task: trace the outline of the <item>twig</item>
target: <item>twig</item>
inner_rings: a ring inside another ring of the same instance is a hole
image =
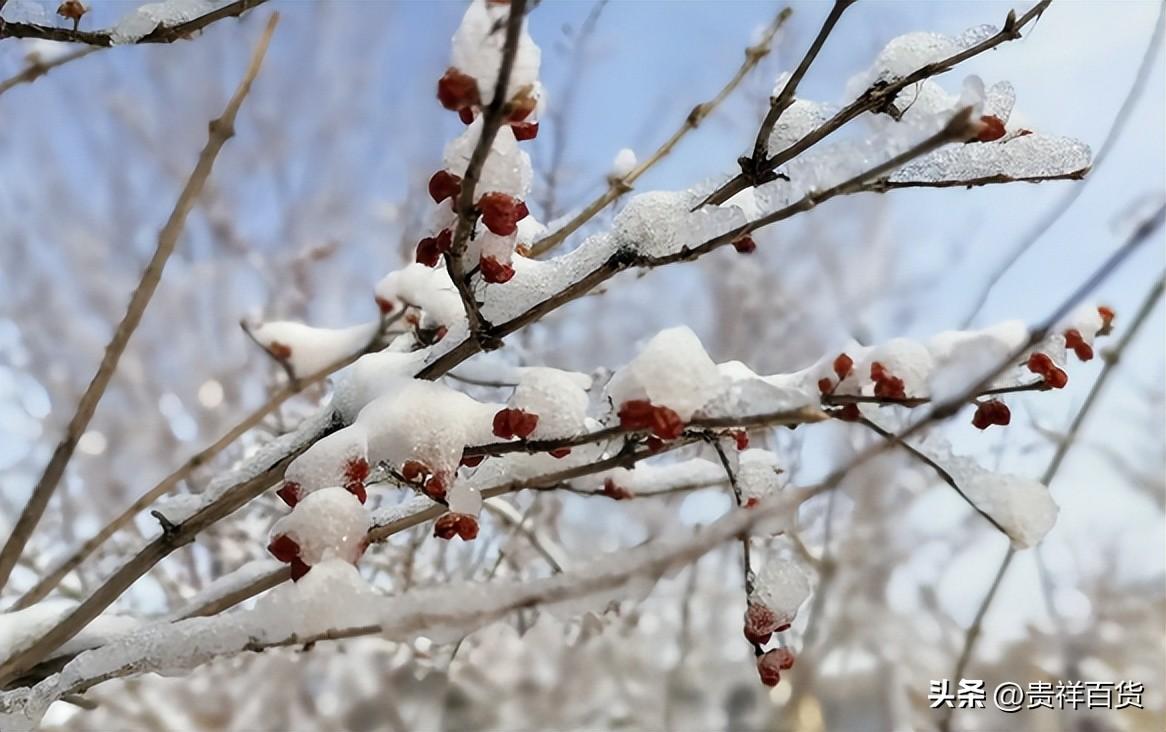
[[[90,47],[75,50],[54,59],[47,61],[32,60],[22,71],[10,78],[0,82],[0,95],[12,88],[24,83],[31,83],[49,71],[53,69],[89,55],[101,49],[98,47]]]
[[[93,46],[104,47],[114,46],[114,29],[95,31],[82,31],[22,22],[2,21],[0,25],[0,40],[7,37],[41,39],[54,41],[80,43]],[[171,26],[160,25],[151,32],[132,42],[132,44],[167,44],[186,37],[223,18],[239,16],[248,10],[262,4],[268,0],[236,0],[222,7],[186,22]]]
[[[1134,108],[1143,95],[1151,73],[1160,55],[1166,16],[1166,5],[1160,4],[1158,17],[1155,24],[1153,33],[1143,55],[1134,79],[1092,163],[1092,169],[1096,170],[1107,158],[1114,145],[1122,136]],[[967,328],[983,308],[993,289],[1016,262],[1028,252],[1060,219],[1072,206],[1084,191],[1089,179],[1085,177],[1085,183],[1070,188],[1060,200],[1039,219],[998,266],[993,270],[969,312],[962,322],[961,327]]]
[[[766,173],[793,159],[861,114],[882,109],[891,104],[901,91],[911,85],[947,71],[966,60],[1008,41],[1021,38],[1020,31],[1046,9],[1052,0],[1042,0],[1018,19],[1014,11],[1010,11],[1000,31],[981,42],[939,61],[928,64],[901,78],[889,83],[880,82],[871,86],[855,100],[837,112],[834,116],[787,148],[772,155],[753,171],[754,176]],[[749,178],[741,172],[708,196],[700,205],[723,203],[737,193],[750,187]]]
[[[768,142],[773,129],[786,109],[793,104],[798,86],[820,51],[831,32],[845,10],[857,0],[835,0],[815,39],[779,94],[771,100],[770,108],[758,130],[751,158],[744,158],[740,161],[745,175],[754,176],[753,170],[768,157]],[[753,182],[756,186],[766,181],[753,177]]]
[[[173,251],[183,230],[188,213],[194,205],[212,169],[219,151],[233,135],[236,115],[258,71],[279,16],[274,13],[251,60],[250,65],[241,83],[220,117],[210,123],[208,140],[168,220],[159,235],[156,249],[133,294],[126,312],[107,347],[97,372],[82,396],[78,406],[48,464],[32,493],[8,540],[0,552],[0,590],[4,587],[19,556],[41,517],[62,476],[80,437],[85,430],[116,369],[119,360],[131,336],[138,325],[157,287],[167,260]]]
[[[755,577],[751,559],[751,538],[749,532],[743,532],[739,537],[742,548],[742,560],[744,589],[746,604],[750,602],[753,594]],[[719,440],[714,438],[708,441],[713,447],[726,474],[733,493],[736,505],[740,510],[744,505],[743,496],[735,473],[732,468],[724,449]],[[753,641],[749,641],[755,656],[760,657],[764,652],[762,645]]]
[[[0,586],[4,582],[43,511],[85,426],[114,370],[116,362],[138,322],[160,278],[165,261],[176,244],[186,218],[211,170],[217,153],[233,134],[236,115],[258,72],[279,18],[277,12],[271,16],[255,49],[244,77],[220,117],[210,123],[209,139],[169,220],[159,236],[158,247],[133,297],[125,318],[115,333],[101,366],[50,463],[0,555]],[[0,665],[0,680],[8,679],[14,672],[26,667],[79,632],[141,574],[133,574],[145,559],[165,555],[181,544],[191,540],[207,519],[219,516],[214,507],[209,507],[189,518],[173,536],[162,535],[125,566],[132,568],[128,573],[120,569],[110,581],[58,623],[55,628],[24,651],[11,657]],[[231,501],[223,501],[223,507],[229,506]]]
[[[532,245],[530,256],[535,257],[543,255],[555,248],[593,217],[632,188],[635,181],[671,152],[674,147],[692,130],[696,129],[739,85],[752,69],[770,52],[773,38],[793,12],[788,8],[783,8],[778,14],[758,43],[746,49],[744,61],[733,76],[712,100],[694,106],[678,130],[653,153],[623,177],[610,179],[606,190],[560,228]]]
[[[446,266],[450,277],[457,289],[466,312],[470,338],[479,343],[484,351],[500,347],[501,341],[488,332],[491,327],[483,319],[462,261],[468,241],[473,232],[478,216],[475,206],[475,189],[497,133],[503,123],[508,107],[509,83],[525,17],[526,0],[511,0],[506,23],[506,35],[493,97],[483,113],[480,135],[466,168],[457,200],[457,222],[450,250],[445,255]]]
[[[954,490],[965,502],[1003,534],[1007,535],[1006,530],[991,516],[970,499],[949,472],[933,459],[912,445],[904,441],[893,433],[883,428],[867,418],[859,418],[859,422],[893,444],[903,448],[914,457],[934,470],[938,476]]]
[[[270,396],[267,401],[208,446],[191,457],[182,465],[141,496],[84,543],[70,556],[45,575],[13,605],[13,609],[25,608],[44,598],[72,571],[78,567],[113,535],[132,520],[137,514],[186,479],[273,412],[288,399],[322,381],[335,372],[353,363],[365,354],[375,350],[379,342],[379,331],[364,349],[344,357],[312,374],[290,381]]]
[[[1166,284],[1166,273],[1155,284],[1140,305],[1130,326],[1107,357],[1101,371],[1063,437],[1059,442],[1041,480],[1046,485],[1051,485],[1085,421],[1090,414],[1106,384],[1118,366],[1125,351],[1161,301]],[[951,678],[957,679],[962,677],[972,656],[982,631],[983,622],[1016,553],[1010,545],[985,596],[981,602],[966,635]],[[950,729],[952,712],[948,712],[940,723],[940,729],[945,732]]]

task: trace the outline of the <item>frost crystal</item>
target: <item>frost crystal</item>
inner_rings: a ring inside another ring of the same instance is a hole
[[[483,166],[475,191],[479,196],[489,192],[500,192],[523,200],[530,190],[533,174],[529,155],[519,147],[509,126],[503,126],[497,133],[492,143],[490,153]],[[443,154],[444,168],[457,176],[463,176],[480,137],[483,119],[479,116],[473,123],[466,127],[462,134],[447,144]]]
[[[977,181],[997,179],[1034,179],[1083,174],[1090,167],[1091,153],[1089,146],[1075,139],[1032,133],[996,142],[948,145],[905,165],[890,176],[890,181],[897,183],[925,183],[932,184],[950,181]]]
[[[811,589],[809,580],[804,572],[792,561],[772,558],[763,567],[756,579],[752,598],[767,607],[786,623],[792,622],[800,606],[809,596]]]
[[[207,0],[164,0],[160,2],[143,4],[120,19],[112,29],[111,38],[115,44],[131,43],[150,33],[160,26],[174,26],[194,19],[214,10],[218,3]]]
[[[693,247],[744,224],[745,216],[737,207],[704,206],[694,212],[690,210],[700,201],[700,197],[690,192],[651,192],[635,196],[614,219],[613,236],[618,243],[648,256],[659,257],[677,253],[687,247]]]

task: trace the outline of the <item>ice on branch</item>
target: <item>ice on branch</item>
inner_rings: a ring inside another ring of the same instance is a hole
[[[519,147],[518,142],[510,128],[504,125],[497,133],[491,145],[490,152],[482,168],[476,190],[477,197],[490,192],[503,193],[523,200],[530,191],[533,173],[529,155]],[[480,116],[460,134],[446,145],[443,155],[444,169],[460,178],[464,175],[471,157],[481,135],[482,123]]]
[[[721,378],[716,366],[704,349],[696,335],[688,327],[677,327],[664,330],[651,339],[633,360],[615,373],[606,388],[606,393],[618,412],[630,404],[649,402],[652,408],[666,408],[683,422],[687,422],[692,415],[720,391]]]
[[[947,146],[904,166],[891,175],[889,179],[892,184],[939,184],[947,182],[987,182],[1010,179],[1021,180],[1038,180],[1043,178],[1080,177],[1086,173],[1091,163],[1091,151],[1088,145],[1073,138],[1050,136],[1039,133],[1029,133],[998,141]]]
[[[154,31],[158,26],[171,27],[195,19],[212,11],[226,2],[207,0],[163,0],[159,2],[143,4],[120,19],[112,29],[111,36],[113,43],[118,44],[132,43]]]
[[[366,546],[366,534],[371,525],[369,513],[355,496],[343,488],[331,487],[310,493],[297,502],[291,513],[277,521],[271,529],[271,541],[268,550],[276,559],[292,565],[293,580],[310,568],[328,559],[339,559],[354,564],[363,553]]]
[[[999,31],[995,26],[981,25],[969,29],[957,36],[931,32],[913,32],[892,39],[880,52],[869,68],[851,78],[847,86],[852,96],[856,96],[877,83],[891,83],[916,71],[927,65],[949,57],[981,42]]]
[[[332,401],[332,405],[347,423],[354,421],[361,410],[375,399],[411,382],[413,376],[424,364],[426,351],[396,351],[391,348],[377,352],[365,354],[338,376]]]
[[[483,403],[443,385],[421,380],[410,380],[395,390],[373,401],[360,412],[355,424],[363,428],[367,434],[370,464],[385,461],[405,474],[406,479],[415,480],[426,474],[431,478],[427,484],[435,497],[441,497],[452,483],[466,445],[485,444],[496,440],[492,433],[492,422],[501,405]]]
[[[569,437],[582,432],[586,421],[589,402],[587,391],[591,385],[591,379],[588,375],[549,368],[536,368],[522,368],[519,382],[508,403],[510,407],[538,416],[538,423],[528,438],[536,440]]]
[[[324,437],[316,442],[290,464],[285,472],[283,485],[276,493],[290,506],[295,506],[308,495],[320,490],[341,485],[363,503],[366,497],[364,483],[368,477],[370,468],[367,458],[367,436],[363,425],[352,425]]]
[[[58,600],[46,600],[23,609],[0,614],[0,663],[31,645],[76,607],[75,602]],[[87,625],[80,633],[52,652],[50,658],[73,654],[108,642],[116,637],[134,630],[140,625],[140,621],[127,615],[104,613]]]
[[[667,463],[653,463],[641,462],[633,468],[616,468],[579,479],[576,483],[583,488],[619,500],[669,493],[688,488],[698,488],[719,485],[728,481],[723,468],[719,463],[701,458],[691,459]]]
[[[708,240],[742,225],[746,222],[744,214],[737,206],[704,206],[695,211],[690,210],[704,198],[697,193],[688,191],[678,192],[657,191],[636,195],[614,219],[612,235],[617,244],[649,257],[662,257],[678,253],[687,248],[693,248]]]
[[[416,263],[412,263],[385,276],[375,287],[375,300],[381,312],[386,315],[395,315],[403,312],[410,323],[428,330],[443,326],[450,329],[465,322],[465,311],[456,289],[444,268],[435,268]]]
[[[749,606],[763,608],[773,615],[771,631],[779,631],[788,627],[795,619],[799,608],[809,596],[811,589],[810,582],[806,574],[793,561],[776,557],[771,557],[757,575],[754,581],[753,591],[749,597]]]
[[[377,620],[373,602],[378,596],[350,561],[337,557],[328,557],[315,564],[309,572],[295,583],[280,585],[258,600],[252,618],[263,626],[264,637],[275,640],[298,635],[302,637],[326,632],[330,630],[374,624]]]
[[[292,321],[270,321],[250,329],[251,336],[274,357],[288,364],[296,376],[303,377],[316,373],[364,349],[378,331],[379,323],[375,322],[338,329],[319,328]]]
[[[947,442],[935,436],[922,444],[919,449],[944,468],[975,507],[990,517],[1003,528],[1015,548],[1020,549],[1031,547],[1038,543],[1053,527],[1058,511],[1047,487],[1038,481],[1013,475],[992,472],[982,467],[971,458],[954,454]]]

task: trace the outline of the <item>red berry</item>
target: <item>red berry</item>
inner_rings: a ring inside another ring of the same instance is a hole
[[[782,659],[774,656],[775,651],[769,651],[757,658],[757,668],[760,679],[765,686],[776,687],[780,681],[781,677],[780,671]]]
[[[1048,385],[1055,389],[1060,389],[1065,387],[1068,382],[1068,377],[1066,372],[1059,368],[1055,368],[1045,376],[1045,380]]]
[[[778,665],[779,669],[784,670],[788,670],[793,667],[796,659],[795,654],[787,648],[777,648],[766,652],[773,655],[774,659]]]
[[[654,406],[651,421],[651,430],[653,434],[662,439],[674,439],[680,437],[683,432],[684,424],[677,413],[673,410],[664,406]]]
[[[833,363],[833,370],[840,381],[845,379],[852,373],[854,364],[853,360],[845,352],[837,356]]]
[[[549,451],[549,454],[553,457],[557,459],[561,459],[567,457],[571,452],[571,448],[567,447],[563,447],[561,448],[557,448]]]
[[[746,235],[733,241],[732,244],[735,250],[739,253],[744,254],[748,254],[752,253],[756,250],[757,246],[755,242],[751,236]]]
[[[504,439],[511,439],[515,436],[511,426],[510,413],[510,409],[502,409],[495,413],[492,422],[492,431],[495,436]]]
[[[818,380],[818,389],[822,395],[826,395],[832,392],[834,388],[834,383],[828,378],[824,377]]]
[[[646,439],[645,443],[650,453],[656,453],[664,448],[665,444],[660,438],[654,436],[650,436]]]
[[[843,421],[856,422],[860,420],[862,416],[857,404],[853,403],[848,403],[841,408],[832,412],[832,416]]]
[[[536,138],[539,130],[539,122],[521,122],[511,124],[511,129],[517,141],[524,141]]]
[[[512,265],[507,263],[502,263],[492,257],[481,257],[479,261],[479,266],[484,280],[489,283],[496,284],[506,283],[513,278],[515,271]]]
[[[395,305],[392,301],[377,296],[375,299],[379,312],[383,315],[387,315],[393,312]]]
[[[362,457],[350,458],[345,465],[344,477],[346,485],[355,484],[363,484],[370,474],[370,466],[366,459]]]
[[[616,484],[612,478],[606,478],[604,482],[602,494],[614,500],[624,500],[633,498],[634,494],[631,491]]]
[[[459,118],[466,126],[473,123],[475,117],[473,108],[469,107],[465,107],[457,111]]]
[[[441,341],[447,334],[449,330],[443,325],[437,327],[433,332],[432,339],[432,343],[436,343]]]
[[[477,519],[472,515],[451,512],[447,512],[436,520],[434,528],[434,536],[441,539],[450,540],[455,534],[464,541],[470,541],[476,538],[479,532],[479,525]]]
[[[274,341],[269,344],[267,349],[272,356],[278,360],[282,361],[286,361],[292,357],[292,351],[291,347],[276,341]]]
[[[440,475],[432,475],[424,485],[423,492],[429,497],[436,501],[444,501],[446,494],[446,480]]]
[[[430,472],[428,466],[416,460],[407,460],[403,465],[401,471],[402,475],[406,481],[412,482],[416,482],[425,475]]]
[[[522,202],[512,196],[498,192],[488,192],[479,199],[478,207],[481,212],[483,224],[493,233],[500,236],[508,236],[516,232],[517,226],[517,221],[524,217],[520,214]]]
[[[737,450],[740,451],[747,449],[750,443],[750,439],[748,433],[744,430],[735,430],[730,433],[734,437]]]
[[[990,142],[1002,138],[1005,134],[1005,127],[1003,122],[1000,118],[993,115],[985,115],[980,118],[981,127],[975,139],[980,142]]]
[[[475,456],[463,456],[460,462],[461,466],[471,467],[475,467],[481,463],[484,459],[486,455],[477,455]]]
[[[1102,326],[1098,333],[1100,335],[1108,335],[1112,329],[1112,325],[1115,315],[1115,311],[1111,308],[1107,306],[1098,306],[1098,312],[1102,320]]]
[[[289,536],[285,534],[279,534],[272,539],[267,548],[268,552],[279,561],[285,563],[290,563],[299,556],[300,548],[297,542]]]
[[[529,413],[522,410],[515,410],[514,434],[521,439],[527,439],[534,431],[537,427],[539,419],[538,414]]]
[[[294,507],[302,497],[301,487],[298,483],[291,481],[287,481],[275,493],[290,507]]]
[[[1068,380],[1067,374],[1061,369],[1055,365],[1050,356],[1041,352],[1033,352],[1026,363],[1027,368],[1032,372],[1041,376],[1048,387],[1057,389],[1062,388],[1067,384]]]
[[[440,259],[440,253],[437,248],[436,238],[431,237],[426,237],[419,240],[416,250],[415,261],[429,267],[436,267]]]
[[[1093,348],[1086,342],[1077,329],[1070,329],[1065,332],[1065,340],[1067,348],[1071,348],[1081,361],[1088,361],[1092,359],[1094,355]]]
[[[642,430],[650,427],[653,415],[653,406],[649,400],[629,400],[621,405],[618,411],[618,417],[622,428],[629,430]]]
[[[290,575],[293,582],[297,581],[307,574],[311,567],[297,557],[290,562]]]
[[[444,108],[451,110],[459,110],[469,107],[479,105],[481,101],[477,81],[472,77],[451,66],[440,79],[437,88],[437,97]]]
[[[973,417],[972,424],[978,429],[983,430],[992,425],[1007,426],[1010,422],[1010,410],[1002,401],[993,399],[979,403]]]
[[[446,199],[451,197],[455,197],[460,193],[461,187],[461,177],[452,174],[445,170],[440,170],[433,175],[429,181],[428,186],[428,191],[434,202],[439,204]]]
[[[876,397],[888,399],[906,399],[904,380],[893,376],[876,382],[874,392]]]
[[[755,497],[750,497],[744,502],[743,507],[747,509],[754,508],[760,504],[759,498]]]
[[[749,602],[744,617],[744,634],[749,641],[757,645],[763,645],[770,640],[771,635],[779,624],[779,620],[773,610],[760,603]]]
[[[367,501],[367,492],[365,486],[361,483],[354,483],[345,486],[346,490],[355,496],[362,505]]]

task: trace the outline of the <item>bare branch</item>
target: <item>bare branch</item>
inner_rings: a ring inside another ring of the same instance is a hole
[[[20,554],[40,519],[64,472],[78,441],[85,430],[116,369],[119,360],[131,336],[138,325],[160,281],[164,267],[183,230],[187,216],[202,190],[220,150],[233,135],[236,115],[258,72],[278,18],[274,13],[253,56],[244,78],[219,118],[209,124],[209,138],[168,220],[159,235],[156,249],[105,352],[97,371],[83,395],[62,439],[55,450],[0,554],[0,589],[5,585]]]
[[[49,61],[31,60],[22,71],[10,78],[0,82],[0,95],[12,88],[24,83],[31,83],[53,69],[89,55],[101,49],[98,47],[90,47],[75,50]]]

